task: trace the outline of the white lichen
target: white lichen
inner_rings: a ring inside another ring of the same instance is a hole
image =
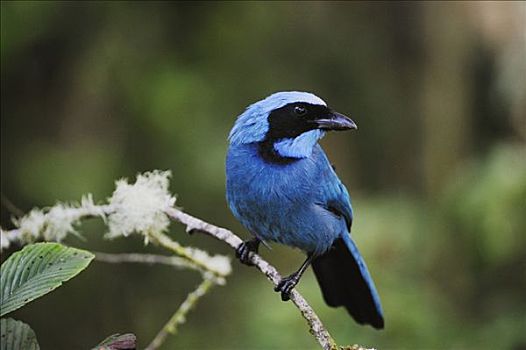
[[[2,251],[5,249],[9,248],[12,242],[19,241],[19,232],[18,230],[10,231],[5,231],[1,229],[0,230],[0,251]]]
[[[85,215],[92,216],[100,217],[101,218],[105,221],[107,212],[109,211],[109,207],[106,205],[99,205],[95,204],[93,199],[92,194],[87,194],[81,198],[81,202],[80,207],[84,212]]]
[[[80,219],[80,214],[78,210],[74,210],[65,204],[57,204],[56,206],[52,207],[46,216],[46,225],[43,234],[44,241],[61,241],[69,234],[77,234],[74,228],[74,224]]]
[[[175,204],[175,198],[168,192],[170,171],[163,172],[158,170],[138,175],[135,184],[130,184],[125,180],[116,181],[116,188],[107,205],[98,205],[94,203],[91,194],[84,196],[79,204],[72,204],[58,203],[52,207],[45,209],[34,208],[27,215],[12,220],[17,229],[10,231],[2,231],[1,249],[7,248],[11,242],[26,244],[40,240],[61,242],[70,234],[79,235],[75,228],[82,218],[93,217],[100,217],[108,224],[109,230],[108,237],[127,236],[134,232],[143,233],[146,240],[151,232],[165,232],[171,222],[163,211]]]
[[[198,261],[205,265],[209,271],[213,271],[222,276],[228,276],[231,272],[231,264],[230,259],[226,256],[220,255],[210,256],[207,252],[197,248],[188,247],[184,248],[194,261]]]
[[[28,214],[22,217],[17,219],[13,219],[13,223],[18,229],[18,240],[23,243],[29,243],[34,241],[41,237],[46,225],[46,215],[43,210],[36,208],[31,210]]]
[[[114,238],[120,236],[127,236],[135,232],[143,234],[147,240],[149,232],[165,232],[169,225],[170,221],[164,211],[175,204],[175,198],[168,192],[170,171],[155,171],[138,175],[135,184],[129,184],[126,179],[116,181],[116,188],[112,196],[109,200],[109,205],[111,212],[108,218],[108,225],[109,229],[108,238]]]
[[[13,243],[24,245],[40,240],[49,241],[63,241],[70,234],[79,235],[75,228],[83,218],[100,217],[107,224],[109,231],[106,237],[113,238],[138,233],[142,234],[146,242],[150,238],[163,233],[167,230],[171,219],[166,215],[166,211],[175,206],[175,197],[168,192],[170,171],[155,171],[137,175],[136,183],[130,184],[124,179],[116,181],[116,188],[106,204],[97,205],[90,194],[82,198],[80,203],[72,204],[58,203],[52,207],[44,209],[35,208],[26,215],[13,221],[17,229],[1,232],[0,249],[6,249]],[[207,271],[212,271],[219,276],[226,276],[231,273],[230,258],[223,256],[211,256],[205,251],[194,248],[180,247],[181,251],[176,253],[182,255],[191,262],[203,268]],[[218,283],[224,283],[222,279],[217,279]]]
[[[16,230],[6,231],[2,230],[0,249],[7,249],[11,243],[24,244],[32,243],[38,240],[51,241],[55,241],[59,242],[63,240],[70,234],[78,235],[75,227],[83,218],[96,216],[105,219],[105,212],[109,207],[102,205],[99,206],[94,204],[91,194],[83,197],[80,204],[70,204],[58,203],[54,206],[46,209],[33,208],[28,214],[19,218],[14,218],[13,222],[16,227]]]

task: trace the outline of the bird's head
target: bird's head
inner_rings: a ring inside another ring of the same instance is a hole
[[[266,98],[251,105],[239,116],[229,135],[230,144],[235,145],[257,143],[263,143],[270,146],[278,156],[289,158],[304,158],[310,156],[312,149],[319,139],[323,137],[326,131],[337,130],[357,129],[356,124],[349,118],[332,110],[322,99],[311,93],[291,91],[274,93]]]

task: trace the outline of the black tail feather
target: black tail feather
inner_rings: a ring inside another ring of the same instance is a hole
[[[360,324],[369,324],[378,329],[384,328],[384,320],[379,298],[374,285],[365,265],[356,247],[349,237],[337,239],[330,250],[323,255],[318,257],[312,262],[312,266],[321,289],[326,303],[331,307],[344,306],[352,317]]]

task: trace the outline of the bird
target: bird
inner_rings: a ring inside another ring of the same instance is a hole
[[[229,143],[226,159],[226,199],[233,216],[254,236],[237,247],[236,255],[243,264],[251,265],[251,253],[257,253],[261,243],[274,242],[297,248],[306,253],[307,257],[298,270],[280,280],[274,290],[280,293],[283,301],[290,299],[292,289],[297,285],[306,269],[311,265],[326,303],[332,307],[343,306],[356,322],[380,329],[384,329],[384,319],[379,295],[366,265],[351,235],[353,212],[348,191],[337,175],[326,154],[318,142],[329,131],[358,129],[356,123],[348,117],[333,110],[319,97],[311,93],[296,91],[284,91],[275,93],[248,106],[237,118],[228,136]]]

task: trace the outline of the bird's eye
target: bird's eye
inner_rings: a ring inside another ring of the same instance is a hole
[[[296,106],[294,109],[295,114],[301,116],[305,115],[307,112],[306,108],[302,106]]]

